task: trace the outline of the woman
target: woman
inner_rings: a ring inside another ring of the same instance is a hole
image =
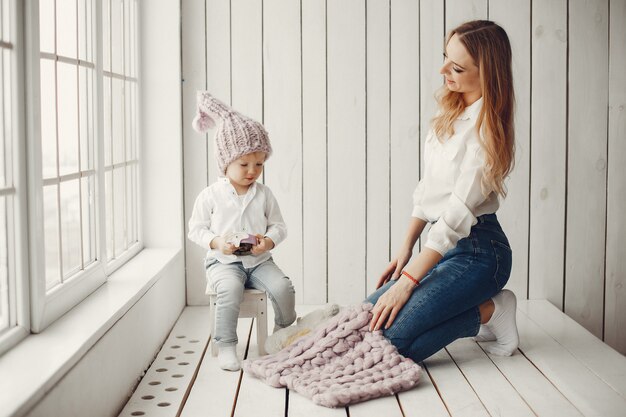
[[[507,239],[499,224],[495,213],[499,206],[498,198],[506,194],[504,182],[514,163],[514,98],[511,65],[511,47],[506,33],[501,27],[490,21],[471,21],[463,24],[450,32],[447,38],[444,63],[440,71],[445,76],[445,83],[438,95],[439,110],[426,140],[424,157],[425,163],[424,175],[413,195],[414,206],[408,231],[402,248],[383,273],[376,290],[368,299],[374,306],[370,329],[383,329],[384,334],[404,355],[420,362],[458,338],[478,335],[477,340],[497,340],[485,348],[492,354],[511,355],[518,346],[518,334],[515,320],[516,300],[512,292],[502,289],[508,280],[511,268],[511,250]],[[419,255],[409,263],[414,245],[427,223],[433,224]]]

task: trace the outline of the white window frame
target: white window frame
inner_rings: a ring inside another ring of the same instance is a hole
[[[137,227],[139,241],[113,262],[107,263],[106,244],[106,224],[104,190],[104,142],[103,97],[103,76],[102,1],[95,0],[93,12],[96,45],[95,58],[96,70],[95,74],[96,80],[94,111],[96,118],[95,148],[96,188],[95,196],[96,206],[97,260],[81,271],[49,291],[46,291],[45,268],[45,255],[43,217],[43,198],[40,87],[39,5],[37,1],[26,2],[25,24],[26,42],[26,54],[28,134],[28,196],[29,200],[30,272],[31,332],[40,332],[102,285],[108,276],[143,249],[141,228]]]
[[[8,256],[8,262],[9,274],[14,275],[9,280],[10,327],[0,335],[0,356],[30,333],[29,283],[27,221],[27,198],[26,164],[25,128],[24,101],[24,40],[22,31],[23,13],[23,2],[19,0],[9,0],[10,6],[10,23],[11,37],[14,41],[12,45],[14,52],[11,67],[12,87],[13,85],[11,100],[13,107],[11,122],[13,137],[7,139],[12,141],[11,151],[13,180],[14,191],[10,217],[14,220],[12,225],[7,225],[8,229],[13,229],[10,235],[13,245],[9,245]]]

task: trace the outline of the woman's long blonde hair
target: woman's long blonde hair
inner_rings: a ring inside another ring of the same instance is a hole
[[[488,188],[503,196],[506,195],[505,179],[513,168],[515,147],[514,134],[514,94],[511,62],[512,58],[510,43],[506,32],[494,22],[481,20],[464,23],[450,32],[446,39],[446,45],[455,33],[478,67],[482,93],[483,103],[476,126],[479,136],[483,138],[481,142],[486,154],[484,179]],[[453,123],[465,108],[462,93],[450,91],[444,85],[437,94],[437,100],[441,111],[433,120],[433,129],[439,138],[454,134]]]

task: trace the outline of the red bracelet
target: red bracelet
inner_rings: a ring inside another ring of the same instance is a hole
[[[419,281],[405,271],[403,270],[401,273],[401,275],[403,275],[410,279],[415,285],[415,286],[419,286]]]

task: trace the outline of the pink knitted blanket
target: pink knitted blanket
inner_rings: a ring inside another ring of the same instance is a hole
[[[400,355],[395,347],[383,336],[381,331],[369,332],[369,325],[372,315],[372,304],[366,303],[345,310],[321,325],[313,332],[275,354],[244,362],[244,370],[274,387],[287,387],[311,399],[314,403],[328,407],[338,407],[392,394],[410,389],[419,382],[421,368],[410,359]]]

